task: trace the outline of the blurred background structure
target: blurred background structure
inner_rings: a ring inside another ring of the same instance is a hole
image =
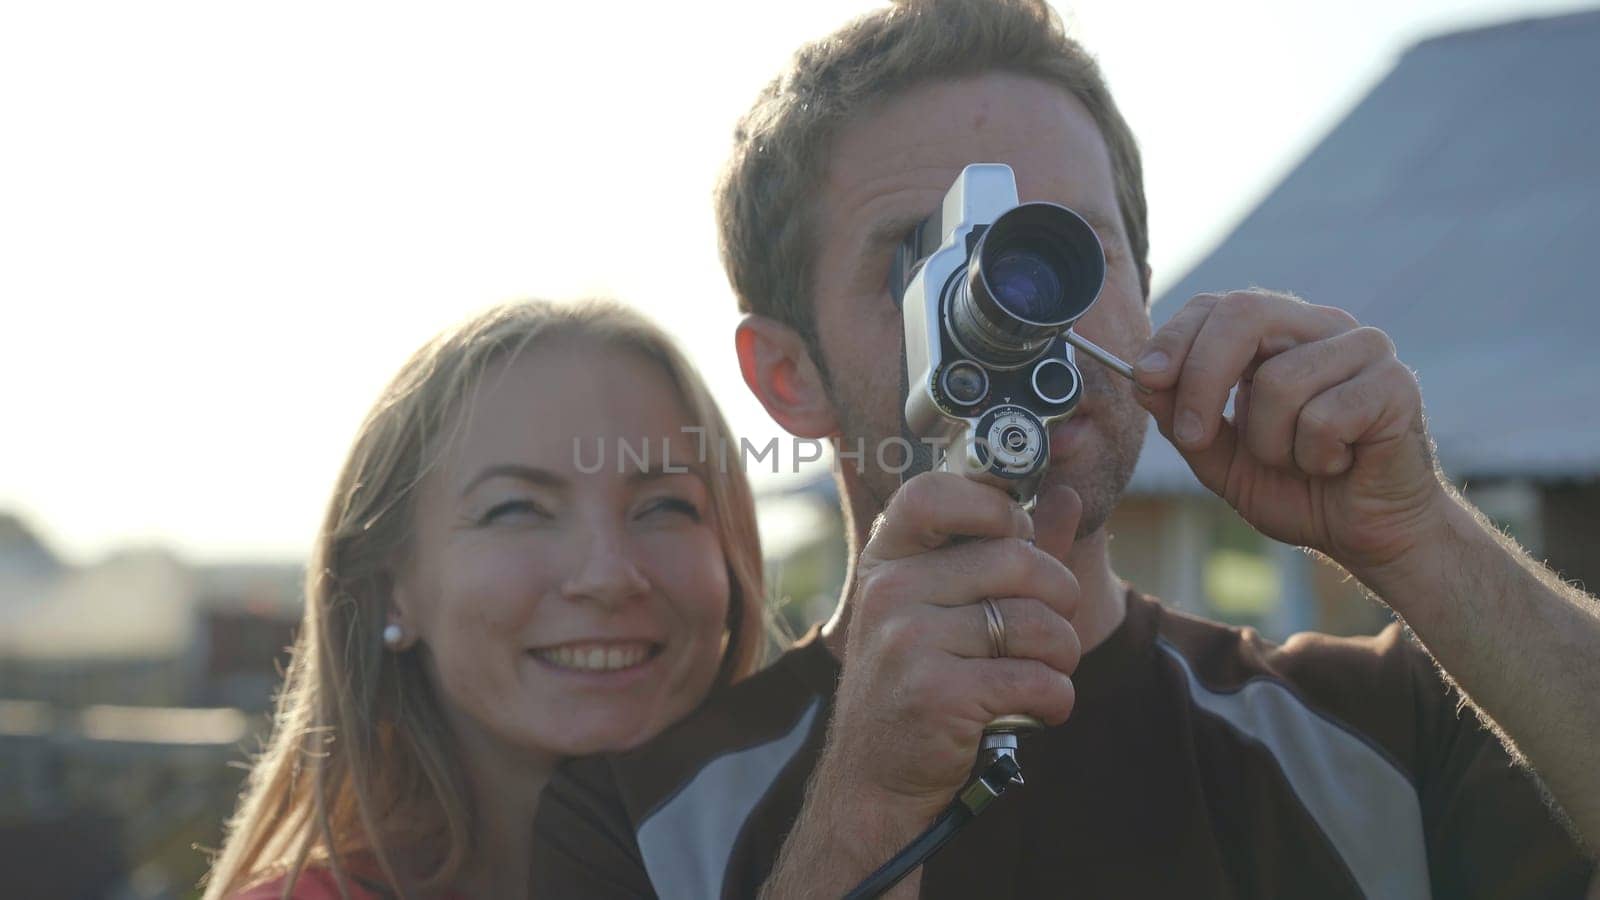
[[[16,516],[0,515],[0,873],[0,894],[9,897],[188,897],[204,865],[194,845],[214,846],[239,789],[246,749],[263,730],[287,646],[300,615],[302,567],[296,564],[193,565],[161,549],[130,549],[84,567],[65,564]]]
[[[1413,46],[1375,87],[1197,262],[1161,286],[1155,317],[1162,321],[1195,292],[1259,284],[1345,307],[1393,335],[1403,359],[1418,370],[1444,467],[1498,523],[1569,578],[1600,585],[1600,557],[1585,552],[1600,536],[1600,363],[1590,343],[1600,329],[1591,245],[1600,234],[1600,103],[1600,10],[1447,33]],[[215,846],[238,789],[245,755],[254,749],[300,608],[302,571],[298,563],[196,561],[151,543],[83,559],[52,545],[36,519],[0,512],[0,896],[149,898],[190,896],[205,862],[192,846]],[[1259,537],[1198,485],[1173,450],[1152,431],[1131,491],[1112,523],[1117,567],[1136,587],[1187,610],[1251,626],[1277,638],[1307,627],[1344,634],[1372,631],[1388,617],[1334,568]],[[820,467],[798,477],[761,480],[761,526],[782,617],[797,634],[833,607],[846,564],[833,482]],[[247,513],[212,496],[189,501],[221,518]],[[1164,195],[1151,186],[1154,232],[1163,233]],[[18,376],[5,391],[41,390]],[[723,359],[699,353],[714,376]],[[351,391],[370,401],[376,381]],[[1152,160],[1170,151],[1145,145]]]
[[[1590,337],[1600,326],[1591,246],[1600,234],[1600,103],[1600,11],[1455,32],[1419,43],[1207,257],[1164,294],[1155,309],[1158,324],[1196,293],[1260,284],[1345,308],[1364,324],[1384,329],[1420,379],[1426,411],[1444,469],[1488,515],[1564,576],[1600,587],[1600,560],[1592,551],[1600,525],[1600,368]],[[1149,571],[1151,589],[1176,602],[1257,624],[1276,636],[1310,628],[1334,632],[1368,630],[1372,617],[1353,586],[1301,552],[1268,543],[1214,507],[1173,449],[1152,428],[1116,547],[1127,555],[1127,571]]]

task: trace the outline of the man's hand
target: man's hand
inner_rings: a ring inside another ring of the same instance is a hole
[[[1136,381],[1152,391],[1139,397],[1203,484],[1230,504],[1250,524],[1273,539],[1322,551],[1356,573],[1379,570],[1411,552],[1424,535],[1435,533],[1451,502],[1436,473],[1431,442],[1425,430],[1420,393],[1413,373],[1397,359],[1392,341],[1380,330],[1362,326],[1343,310],[1312,305],[1286,295],[1253,291],[1197,295],[1148,341],[1135,367]],[[1232,421],[1223,414],[1230,392],[1237,385]]]
[[[911,479],[892,498],[861,555],[834,722],[833,751],[847,763],[859,787],[924,812],[930,821],[969,778],[984,725],[1003,714],[1027,713],[1054,725],[1066,720],[1074,702],[1070,674],[1077,665],[1081,646],[1070,622],[1080,597],[1076,578],[1060,561],[1031,543],[1035,523],[1002,491],[950,473],[927,473]],[[992,597],[1005,622],[1009,657],[994,660],[984,612],[978,602]],[[1069,488],[1061,488],[1066,497],[1051,497],[1050,507],[1072,506],[1074,517],[1082,506]]]
[[[1593,850],[1600,849],[1600,780],[1594,775],[1593,752],[1600,735],[1600,604],[1532,559],[1443,483],[1437,472],[1415,377],[1398,361],[1387,335],[1361,326],[1345,312],[1262,291],[1197,295],[1149,340],[1134,371],[1138,382],[1153,392],[1139,398],[1203,483],[1226,500],[1253,526],[1274,539],[1320,550],[1341,564],[1400,614],[1472,703],[1500,729],[1512,756],[1525,756]],[[1238,385],[1232,421],[1222,415],[1228,392]]]
[[[1080,643],[1070,622],[1080,598],[1076,578],[1057,558],[1071,547],[1035,547],[1033,519],[1002,491],[950,473],[926,473],[909,480],[891,500],[859,558],[841,677],[826,746],[810,784],[806,803],[763,896],[837,896],[852,887],[928,825],[970,778],[984,725],[1003,714],[1026,713],[1053,725],[1066,721],[1075,700],[1070,674],[1079,661]],[[1069,544],[1082,504],[1071,488],[1059,487],[1041,501],[1041,530]],[[1005,622],[1008,657],[994,659],[982,599],[993,598]],[[817,889],[819,870],[838,883]],[[914,896],[915,876],[899,888]]]

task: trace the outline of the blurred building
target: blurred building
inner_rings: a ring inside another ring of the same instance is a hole
[[[236,764],[255,746],[300,609],[301,566],[193,566],[160,549],[133,549],[81,568],[65,565],[18,518],[0,515],[0,868],[5,896],[146,898],[188,896],[205,865],[194,844],[216,846],[243,776]]]
[[[1600,102],[1600,10],[1448,34],[1418,44],[1211,253],[1162,297],[1153,311],[1160,324],[1195,293],[1261,285],[1346,309],[1392,336],[1401,359],[1417,371],[1442,466],[1482,509],[1531,550],[1569,578],[1600,587],[1600,558],[1588,551],[1600,534],[1600,360],[1589,341],[1600,329],[1600,305],[1594,301],[1594,237],[1600,234]],[[1359,631],[1372,608],[1330,567],[1241,531],[1227,511],[1198,485],[1174,450],[1153,431],[1117,528],[1119,563],[1146,574],[1144,585],[1181,605],[1224,608],[1277,634],[1310,627]]]
[[[757,498],[758,519],[775,626],[770,649],[775,655],[813,624],[825,619],[835,607],[848,562],[836,483],[827,471],[820,470],[805,480],[779,488],[763,491]]]

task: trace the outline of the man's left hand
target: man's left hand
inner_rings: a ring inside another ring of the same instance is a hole
[[[1432,445],[1425,429],[1420,392],[1414,373],[1399,361],[1389,336],[1336,308],[1313,305],[1287,295],[1253,290],[1195,296],[1149,339],[1134,369],[1138,383],[1152,391],[1138,396],[1203,484],[1230,504],[1253,527],[1276,540],[1320,550],[1357,574],[1393,564],[1411,552],[1441,519],[1450,500],[1437,475]],[[1230,393],[1237,386],[1232,417],[1223,415]]]

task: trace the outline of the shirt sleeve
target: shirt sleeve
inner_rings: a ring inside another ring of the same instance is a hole
[[[1419,673],[1417,694],[1424,725],[1421,734],[1429,740],[1430,764],[1425,767],[1419,787],[1427,836],[1430,874],[1436,897],[1483,898],[1518,897],[1583,898],[1595,867],[1547,804],[1542,788],[1525,768],[1514,763],[1496,736],[1461,699],[1461,695],[1435,672],[1429,659]]]
[[[542,794],[534,824],[534,844],[531,860],[532,897],[537,899],[581,897],[597,900],[631,900],[655,897],[630,820],[607,761],[599,757],[571,761],[559,767]]]

